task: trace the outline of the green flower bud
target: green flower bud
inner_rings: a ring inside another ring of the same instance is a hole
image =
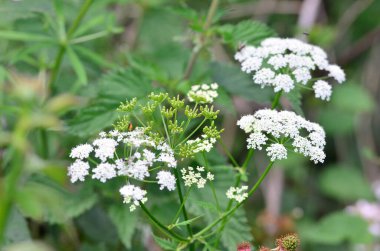
[[[133,111],[133,110],[135,107],[137,103],[137,98],[134,98],[128,101],[127,99],[124,104],[123,102],[122,104],[122,101],[117,109],[117,111],[125,112],[129,112]]]
[[[162,103],[168,96],[168,93],[156,93],[158,94],[151,92],[150,96],[149,94],[148,97],[149,99],[158,103]]]
[[[212,120],[216,119],[219,112],[219,110],[215,111],[213,110],[213,106],[210,107],[206,106],[202,106],[200,107],[201,115],[203,116],[207,119],[214,119]]]
[[[168,101],[171,106],[175,109],[179,109],[183,107],[184,105],[184,100],[179,98],[179,94],[177,97],[169,98]]]

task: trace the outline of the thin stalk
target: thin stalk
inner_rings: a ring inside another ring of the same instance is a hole
[[[180,142],[177,146],[181,145],[181,144],[189,139],[193,134],[197,132],[200,127],[207,121],[207,118],[204,118],[202,122],[188,135],[185,139]]]
[[[235,167],[238,167],[239,165],[235,159],[229,151],[224,143],[220,137],[219,142],[223,150],[226,154],[232,163]]]
[[[271,109],[274,109],[278,106],[279,102],[279,101],[283,92],[282,90],[276,94],[273,103],[272,101],[272,105]]]
[[[188,216],[186,208],[184,202],[185,204],[184,199],[182,193],[182,189],[181,189],[179,173],[177,169],[174,170],[174,171],[176,178],[176,184],[178,195],[182,206],[183,203],[182,210],[183,216],[185,221],[189,220],[188,219]],[[193,235],[192,230],[190,224],[186,224],[186,226],[189,236],[192,237]]]
[[[214,199],[215,200],[218,212],[219,213],[221,213],[221,209],[219,201],[217,197],[213,181],[211,179],[210,181],[209,180],[210,184],[210,185]],[[206,157],[204,150],[202,153],[203,158],[205,162],[205,167],[207,172],[209,172],[209,168],[208,161]]]
[[[206,19],[200,39],[200,44],[194,48],[187,64],[183,79],[188,79],[190,76],[197,59],[200,52],[203,48],[206,43],[207,32],[210,26],[211,26],[212,20],[215,14],[219,4],[219,0],[212,0],[211,4],[210,5]]]
[[[218,224],[220,222],[225,219],[236,211],[240,206],[244,204],[244,203],[258,188],[266,177],[269,172],[271,169],[274,163],[275,162],[270,162],[268,166],[266,168],[264,172],[257,182],[255,184],[248,193],[248,198],[243,201],[235,205],[233,208],[226,212],[221,216],[209,225],[199,232],[194,235],[194,238],[198,238]]]
[[[160,104],[159,108],[160,114],[162,121],[165,131],[168,142],[168,144],[172,147],[173,147],[170,142],[171,142],[170,139],[169,133],[167,128],[166,123],[161,111],[162,109]]]
[[[59,50],[57,54],[51,74],[51,75],[49,83],[50,88],[56,80],[58,76],[58,73],[63,59],[64,53],[65,55],[68,40],[69,42],[71,37],[78,27],[83,18],[89,9],[94,0],[86,0],[81,7],[78,15],[69,29],[66,36],[65,41],[61,43]]]
[[[144,204],[140,202],[140,206],[144,212],[149,218],[162,232],[171,237],[172,237],[177,240],[187,242],[188,240],[178,235],[170,230],[164,225],[156,218],[153,216],[145,206]]]
[[[254,152],[254,149],[250,149],[242,166],[242,172],[238,175],[237,175],[234,186],[236,187],[240,186],[241,178],[242,178],[242,174],[245,173],[246,170],[250,161],[253,156]],[[215,243],[215,247],[217,247],[219,243],[221,236],[222,231],[223,231],[225,226],[227,222],[227,219],[225,219],[221,224],[220,228],[217,231],[217,238]],[[230,199],[227,206],[226,211],[228,211],[231,209],[233,202],[233,201],[234,200]]]
[[[179,215],[182,211],[182,209],[187,200],[188,197],[190,193],[191,187],[187,190],[187,191],[185,195],[183,203],[181,203],[181,204],[175,215],[175,216],[172,221],[172,224],[174,224],[177,220],[179,216]]]

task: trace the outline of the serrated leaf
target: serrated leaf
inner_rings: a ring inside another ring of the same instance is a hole
[[[113,205],[109,208],[108,213],[109,216],[114,225],[115,225],[119,238],[127,249],[130,249],[132,246],[131,241],[132,243],[132,238],[136,228],[137,220],[137,216],[136,212],[130,212],[129,207],[128,207],[123,204],[116,204],[118,205]]]
[[[374,239],[368,231],[368,224],[365,220],[358,216],[352,215],[345,212],[337,212],[329,215],[321,219],[320,222],[312,224],[305,226],[300,229],[301,239],[306,240],[311,242],[327,244],[331,245],[334,244],[339,244],[348,241],[352,243],[370,243]]]
[[[94,63],[100,66],[109,68],[116,67],[116,65],[110,62],[100,55],[90,50],[85,47],[76,45],[74,48],[78,53],[81,57],[85,58]]]
[[[375,198],[370,185],[358,170],[352,167],[340,166],[328,166],[324,171],[320,177],[319,182],[320,188],[322,192],[343,202],[352,201],[352,202],[361,199],[365,199],[370,200]]]
[[[147,79],[137,72],[131,69],[125,69],[123,70],[116,70],[106,75],[100,80],[100,84],[98,88],[98,94],[91,100],[86,108],[80,109],[75,117],[68,122],[68,130],[70,133],[84,137],[96,133],[105,128],[112,125],[112,124],[117,117],[116,109],[122,101],[135,97],[139,98],[145,96],[151,92],[152,88],[150,83]]]
[[[165,250],[176,250],[178,245],[178,243],[173,240],[161,238],[157,236],[153,235],[153,237],[155,241],[159,246]]]
[[[234,25],[232,24],[228,24],[218,27],[217,31],[222,37],[224,42],[231,46],[232,48],[236,49],[240,43],[244,43],[252,45],[256,45],[266,38],[276,36],[276,32],[261,22],[249,20],[246,20]]]
[[[296,87],[288,93],[285,94],[286,97],[289,101],[291,105],[293,110],[299,115],[304,116],[304,114],[302,108],[302,95],[300,89]]]
[[[229,93],[232,95],[235,95],[243,97],[248,100],[254,101],[258,103],[269,103],[273,95],[273,91],[269,88],[262,89],[259,85],[254,84],[253,81],[248,74],[243,73],[238,66],[230,64],[216,62],[212,62],[210,67],[211,75],[213,80],[221,86]]]

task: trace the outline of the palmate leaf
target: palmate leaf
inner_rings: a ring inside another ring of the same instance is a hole
[[[222,37],[224,42],[230,46],[234,49],[238,47],[240,43],[243,43],[252,45],[256,45],[266,38],[276,36],[276,32],[264,24],[258,21],[246,20],[234,25],[228,24],[221,26],[216,30]]]
[[[104,76],[100,81],[98,88],[97,95],[89,103],[87,107],[80,109],[73,119],[68,122],[68,132],[77,135],[84,137],[96,133],[105,128],[112,125],[118,115],[117,114],[116,109],[121,102],[134,97],[143,97],[152,91],[151,83],[145,78],[132,69],[122,69],[120,70],[116,70]]]
[[[252,237],[249,225],[248,224],[244,209],[240,208],[230,217],[223,231],[221,241],[223,245],[228,250],[235,251],[238,244],[244,241],[251,241]],[[203,215],[202,219],[205,219],[206,223],[212,223],[218,216],[218,212],[213,199],[214,198],[210,186],[207,186],[202,189],[195,189],[191,192],[186,206],[189,210],[189,212],[195,215]],[[216,195],[221,206],[222,210],[226,208],[228,203],[228,200],[225,194],[227,190],[235,181],[235,176],[231,166],[219,165],[221,166],[213,166],[210,171],[215,174],[214,186],[216,191]]]

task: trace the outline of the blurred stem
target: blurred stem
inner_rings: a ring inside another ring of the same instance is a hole
[[[47,132],[46,129],[41,129],[37,132],[39,133],[40,141],[40,155],[43,159],[47,159],[49,155],[48,140],[47,136]]]
[[[178,146],[185,142],[195,133],[199,130],[202,125],[206,122],[207,118],[204,118],[202,122],[190,133],[187,137],[178,144],[176,145]]]
[[[180,182],[180,178],[179,174],[178,169],[175,168],[174,171],[176,179],[176,183],[178,195],[182,206],[182,210],[183,216],[185,221],[188,221],[188,217],[186,208],[182,193],[182,191]],[[192,230],[190,224],[189,222],[186,226],[189,236],[191,239],[193,236]],[[189,250],[194,250],[194,244],[191,243],[189,247],[191,249]]]
[[[13,201],[14,197],[13,197],[16,193],[16,189],[18,184],[19,176],[21,175],[24,159],[24,155],[22,150],[15,148],[12,160],[12,164],[8,175],[2,179],[2,183],[0,189],[1,200],[0,205],[0,247],[3,244],[7,225],[8,218]]]
[[[235,205],[233,208],[227,211],[221,216],[202,230],[194,235],[195,239],[196,238],[203,236],[201,235],[209,231],[220,222],[224,220],[224,225],[227,221],[227,217],[228,217],[236,211],[240,206],[244,204],[244,203],[258,188],[266,177],[269,172],[273,166],[274,162],[270,162],[266,168],[264,172],[259,179],[251,189],[248,193],[248,197],[244,200]]]
[[[271,108],[272,110],[276,108],[279,104],[280,99],[283,92],[282,90],[276,94],[274,99],[272,103],[272,107]]]
[[[214,199],[216,203],[217,209],[219,214],[221,213],[221,209],[219,201],[217,197],[213,181],[211,179],[210,181],[209,180],[210,184],[210,185]],[[209,172],[210,168],[209,167],[208,161],[206,155],[204,151],[202,151],[202,155],[205,162],[205,167],[207,172]]]
[[[182,241],[187,241],[186,239],[178,235],[170,230],[164,225],[156,218],[153,216],[145,206],[143,203],[140,203],[140,206],[145,213],[149,218],[162,232],[171,237],[177,240]]]
[[[254,153],[254,149],[250,149],[248,153],[241,169],[242,170],[237,176],[235,182],[234,187],[236,187],[240,186],[242,175],[245,174],[247,168],[249,163],[252,158]],[[219,245],[220,237],[221,239],[221,234],[227,222],[227,219],[224,219],[219,229],[217,230],[216,235],[217,235],[215,245],[214,247],[216,247]],[[227,206],[226,211],[229,211],[231,208],[233,203],[233,199],[230,199]]]
[[[232,163],[235,167],[239,167],[239,165],[235,159],[227,148],[222,139],[220,137],[219,142],[223,150],[227,155]]]
[[[179,209],[178,209],[176,214],[175,215],[175,216],[172,221],[172,225],[174,225],[178,218],[180,213],[181,213],[183,207],[185,203],[186,202],[190,192],[191,188],[191,186],[187,191],[185,195],[184,200],[181,204]]]
[[[212,0],[208,12],[201,36],[200,35],[200,40],[199,44],[194,47],[186,68],[183,79],[187,80],[190,76],[197,59],[200,52],[203,48],[207,41],[207,34],[208,30],[212,23],[212,20],[214,16],[219,4],[219,0]]]
[[[94,0],[86,0],[81,7],[78,15],[72,24],[68,31],[65,39],[61,42],[60,46],[51,74],[50,82],[49,83],[49,84],[50,89],[55,82],[58,76],[59,71],[65,52],[66,52],[67,44],[70,40],[71,37],[78,27],[80,23],[89,9],[92,4]]]

